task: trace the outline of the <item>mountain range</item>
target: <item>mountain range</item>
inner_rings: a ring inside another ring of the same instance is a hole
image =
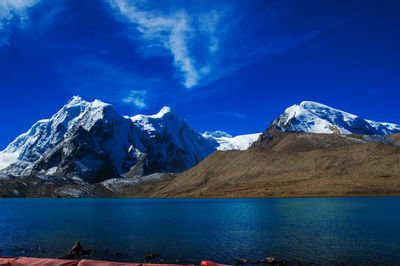
[[[125,176],[140,176],[163,172],[179,173],[195,165],[217,149],[247,149],[259,135],[241,136],[234,138],[223,132],[224,137],[213,137],[218,133],[211,133],[201,134],[195,130],[180,116],[169,107],[163,107],[156,115],[136,115],[131,117],[119,115],[112,105],[96,100],[92,102],[88,102],[75,95],[68,103],[49,119],[41,120],[36,123],[25,133],[19,136],[0,153],[1,174],[15,176],[60,176],[92,183],[100,182],[107,179]]]
[[[4,196],[169,196],[278,196],[273,193],[264,193],[270,189],[258,185],[267,184],[272,187],[270,181],[276,179],[278,183],[295,183],[311,176],[326,176],[339,180],[352,168],[351,176],[358,180],[362,172],[367,177],[363,168],[374,160],[391,166],[394,174],[388,174],[385,167],[379,175],[397,178],[397,167],[393,160],[398,157],[400,140],[400,125],[368,120],[315,102],[305,101],[288,108],[270,124],[264,132],[233,137],[224,131],[199,133],[169,107],[164,107],[155,115],[120,116],[112,105],[98,101],[88,102],[75,95],[71,100],[49,119],[37,121],[26,133],[19,136],[0,153],[0,192]],[[397,179],[387,178],[388,184],[397,189]],[[336,165],[341,166],[342,172],[334,170]],[[324,160],[320,161],[318,156],[323,156]],[[345,164],[339,165],[343,160],[347,160]],[[314,187],[307,183],[306,188]],[[330,165],[327,169],[322,165]]]

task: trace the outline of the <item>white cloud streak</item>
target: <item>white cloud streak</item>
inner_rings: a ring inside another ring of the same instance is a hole
[[[219,46],[219,39],[217,35],[217,26],[219,22],[220,18],[220,16],[216,10],[212,10],[209,12],[200,14],[198,17],[200,31],[207,33],[209,36],[209,49],[210,55],[214,53],[218,50]]]
[[[147,105],[145,102],[145,98],[147,93],[147,91],[143,90],[133,90],[129,93],[128,97],[124,98],[122,101],[128,104],[133,104],[136,108],[141,109],[142,109],[148,106]]]
[[[121,15],[130,22],[136,25],[136,29],[142,34],[142,38],[147,41],[152,42],[152,45],[159,45],[169,50],[173,56],[175,67],[183,74],[183,85],[187,88],[191,88],[197,85],[202,78],[209,73],[210,66],[206,65],[198,66],[198,64],[190,52],[189,42],[195,37],[198,32],[202,33],[206,32],[209,37],[209,52],[214,53],[218,48],[218,39],[215,33],[215,25],[218,21],[218,13],[214,12],[209,15],[199,16],[199,20],[195,21],[201,25],[198,29],[193,27],[192,16],[189,16],[185,10],[181,9],[172,13],[166,14],[139,10],[135,4],[135,1],[119,0],[107,0],[114,9],[118,10]]]
[[[8,39],[10,34],[7,32],[7,28],[12,20],[17,19],[19,23],[24,23],[28,18],[26,14],[27,10],[40,2],[40,0],[0,0],[0,44],[6,44],[10,41]]]
[[[0,3],[0,27],[2,27],[16,16],[20,18],[20,19],[24,19],[26,10],[40,2],[40,0],[1,0]]]

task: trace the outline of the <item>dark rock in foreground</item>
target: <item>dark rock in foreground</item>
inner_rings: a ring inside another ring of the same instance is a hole
[[[158,256],[158,254],[154,253],[151,253],[147,254],[143,257],[146,259],[152,259]]]
[[[70,251],[73,252],[78,251],[78,252],[82,250],[83,250],[83,249],[80,242],[78,241],[76,241],[73,245]]]

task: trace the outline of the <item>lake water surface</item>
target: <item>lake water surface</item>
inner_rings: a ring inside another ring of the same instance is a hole
[[[59,257],[72,247],[73,242],[79,240],[85,248],[94,248],[98,252],[91,258],[132,262],[144,262],[143,255],[152,252],[160,255],[151,262],[175,263],[178,258],[187,263],[199,264],[201,260],[211,260],[221,263],[232,264],[235,258],[260,259],[270,256],[287,259],[292,266],[301,263],[305,265],[321,264],[328,265],[400,265],[400,197],[354,197],[352,198],[288,198],[266,199],[0,199],[0,256],[18,256]],[[38,247],[44,249],[45,253],[41,252]]]

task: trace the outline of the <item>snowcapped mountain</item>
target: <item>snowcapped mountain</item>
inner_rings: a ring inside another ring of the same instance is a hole
[[[0,176],[52,176],[73,179],[78,182],[97,183],[111,178],[144,176],[156,173],[179,173],[195,165],[216,150],[245,150],[257,140],[263,141],[272,139],[276,132],[298,132],[347,134],[356,133],[364,135],[384,135],[400,132],[400,125],[370,121],[319,103],[306,101],[288,108],[272,122],[267,131],[262,134],[250,134],[233,137],[222,131],[200,133],[195,130],[181,117],[168,107],[163,107],[156,115],[136,115],[132,117],[119,115],[112,105],[98,101],[88,102],[75,95],[71,100],[49,119],[41,120],[36,123],[25,133],[19,136],[0,153]]]
[[[130,117],[119,115],[112,105],[96,100],[92,102],[88,102],[75,95],[64,107],[49,119],[38,121],[25,133],[16,138],[4,151],[0,152],[0,173],[4,175],[24,176],[29,175],[40,175],[61,176],[92,183],[126,175],[132,176],[139,175],[145,175],[160,172],[181,172],[193,166],[213,152],[218,144],[214,140],[205,138],[197,132],[182,118],[168,107],[163,107],[158,114],[149,116],[141,115]]]
[[[299,104],[294,105],[286,109],[283,114],[276,118],[271,124],[277,127],[280,131],[295,132],[328,133],[333,133],[348,134],[355,133],[365,135],[385,135],[400,132],[400,125],[372,121],[364,119],[352,114],[315,102],[308,101],[304,101]]]
[[[209,132],[207,131],[202,134],[205,138],[214,140],[218,143],[217,150],[245,150],[249,148],[253,142],[255,142],[258,138],[261,133],[249,134],[243,135],[239,135],[235,137],[233,137],[227,133],[223,131],[219,131]]]
[[[51,149],[62,141],[67,135],[76,130],[77,126],[81,126],[87,130],[98,120],[102,118],[102,110],[108,106],[110,106],[97,100],[91,103],[82,100],[80,97],[74,96],[64,107],[49,119],[41,120],[37,122],[25,133],[17,137],[13,142],[9,144],[5,150],[0,153],[0,157],[3,167],[7,166],[6,162],[19,162],[17,170],[16,165],[12,173],[16,175],[22,175],[27,174],[31,171],[32,163],[40,159],[43,154]]]

